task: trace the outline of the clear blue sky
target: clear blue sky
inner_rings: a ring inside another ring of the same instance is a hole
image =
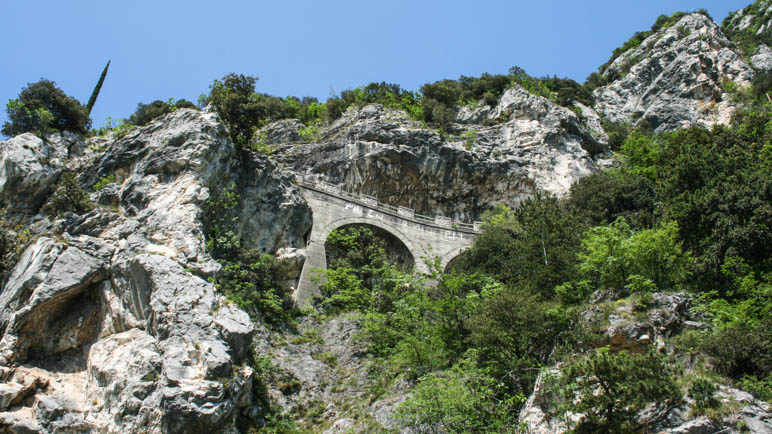
[[[231,72],[258,76],[257,90],[279,96],[314,96],[323,101],[334,92],[375,81],[398,83],[405,89],[418,90],[423,83],[466,75],[506,72],[513,64],[523,67],[531,76],[558,75],[581,81],[609,58],[611,51],[637,31],[649,29],[659,15],[705,8],[719,24],[728,13],[750,4],[751,0],[542,0],[458,1],[454,0],[336,1],[199,1],[136,0],[125,2],[98,0],[5,0],[0,6],[0,40],[4,41],[0,62],[0,103],[16,97],[24,86],[43,77],[54,81],[67,93],[86,103],[106,61],[112,59],[111,68],[92,114],[95,126],[102,126],[106,117],[129,117],[139,102],[148,103],[156,99],[185,98],[195,102],[199,94],[206,93],[213,80]],[[8,118],[0,109],[0,124]]]

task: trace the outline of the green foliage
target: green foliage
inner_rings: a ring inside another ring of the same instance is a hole
[[[128,119],[122,119],[116,120],[109,116],[106,119],[105,127],[94,130],[92,130],[94,134],[101,136],[105,136],[107,133],[112,131],[114,139],[119,139],[125,136],[135,129],[136,129],[136,125],[132,124]]]
[[[103,189],[108,185],[116,182],[116,179],[114,174],[110,174],[110,175],[103,177],[92,186],[93,189],[98,191]]]
[[[477,139],[477,134],[475,130],[467,130],[461,134],[461,137],[464,141],[464,145],[467,150],[471,150],[474,144],[476,143]]]
[[[497,398],[498,382],[484,370],[477,368],[472,361],[465,360],[441,374],[429,374],[421,378],[413,389],[410,397],[396,409],[395,417],[405,427],[425,426],[435,432],[496,432],[505,431],[517,423],[517,406],[526,400],[524,395],[515,396],[504,402]]]
[[[737,321],[725,327],[716,330],[705,336],[699,344],[702,351],[712,357],[716,371],[737,380],[747,377],[766,378],[772,370],[772,319],[768,319],[756,325],[742,321]]]
[[[286,272],[286,265],[269,254],[263,254],[253,249],[246,249],[238,252],[237,256],[229,260],[222,259],[223,268],[221,274],[216,283],[217,288],[232,302],[248,313],[253,320],[262,319],[272,323],[278,323],[287,320],[293,308],[291,293],[282,282]]]
[[[506,284],[515,286],[525,282],[535,291],[547,299],[554,297],[554,286],[572,279],[581,234],[583,227],[578,219],[564,208],[556,198],[538,195],[523,201],[517,209],[492,217],[486,222],[487,229],[476,239],[474,244],[465,254],[459,262],[460,270],[469,271],[478,270]],[[493,220],[503,221],[499,224],[492,224]]]
[[[740,388],[751,393],[756,397],[769,403],[772,402],[772,375],[769,374],[765,377],[759,378],[755,376],[744,376],[739,380],[738,385]]]
[[[318,137],[320,128],[319,124],[313,124],[315,125],[310,125],[300,129],[299,133],[302,139],[307,142],[318,140]]]
[[[111,62],[109,59],[102,72],[98,81],[92,93],[86,106],[87,113],[90,114],[93,107],[97,99],[109,68]]]
[[[260,132],[254,136],[252,141],[250,145],[250,149],[262,155],[267,156],[271,155],[278,149],[278,145],[272,145],[267,143],[265,137],[264,132]]]
[[[656,200],[655,186],[653,181],[646,177],[639,174],[625,173],[616,169],[601,171],[581,179],[571,186],[570,194],[566,202],[568,208],[590,226],[608,224],[622,216],[634,228],[645,228],[653,226]]]
[[[65,171],[60,175],[59,179],[55,185],[53,192],[42,209],[48,214],[52,216],[58,216],[68,212],[72,212],[76,214],[82,214],[94,209],[94,204],[90,202],[88,195],[82,189],[77,181],[77,174],[72,171]]]
[[[208,201],[205,208],[204,221],[207,251],[222,265],[222,269],[215,283],[218,289],[232,302],[248,313],[253,320],[261,319],[271,323],[277,324],[288,320],[294,312],[290,291],[283,282],[286,275],[286,264],[270,255],[261,253],[255,249],[249,249],[242,247],[237,228],[238,218],[235,213],[239,206],[240,196],[233,191],[232,185],[230,190],[221,191]]]
[[[652,284],[660,289],[669,289],[687,277],[687,269],[690,259],[689,255],[684,253],[678,240],[678,226],[673,222],[662,224],[660,228],[637,231],[633,231],[621,216],[608,226],[595,226],[585,233],[582,240],[582,249],[578,256],[579,261],[578,270],[582,275],[604,288],[620,288],[627,283],[633,283],[634,289],[651,288]]]
[[[604,130],[607,134],[609,138],[609,148],[613,151],[619,150],[634,128],[629,123],[619,123],[611,122],[603,118],[601,122]]]
[[[748,24],[744,29],[740,30],[739,22],[735,22],[739,11],[731,12],[723,21],[721,25],[722,32],[740,48],[741,52],[747,56],[755,55],[758,47],[763,44],[772,45],[772,33],[768,30],[760,31],[762,26],[766,24],[766,9],[770,3],[763,1],[756,1],[745,7],[742,11],[744,17],[750,17]]]
[[[716,385],[706,378],[698,377],[690,384],[687,395],[695,401],[693,408],[696,415],[706,414],[707,410],[714,409],[720,406],[720,401],[713,396],[718,389]]]
[[[210,87],[209,102],[227,126],[232,141],[238,148],[247,148],[251,142],[254,132],[259,125],[261,120],[264,116],[264,111],[255,95],[255,85],[257,77],[241,75],[230,73],[222,78],[222,81],[216,79]]]
[[[325,118],[329,121],[337,119],[351,106],[361,107],[367,104],[377,103],[389,108],[403,110],[414,119],[419,120],[423,118],[423,111],[420,94],[402,89],[399,85],[385,82],[381,82],[342,91],[339,96],[334,96],[327,100]]]
[[[620,151],[626,164],[625,167],[629,173],[645,177],[653,181],[655,180],[659,163],[663,152],[662,146],[659,142],[659,138],[652,135],[633,130],[621,146]]]
[[[87,110],[75,99],[68,96],[51,81],[44,79],[35,83],[31,83],[21,91],[17,99],[9,100],[6,109],[9,120],[3,125],[2,134],[9,136],[13,136],[27,132],[43,134],[50,128],[59,131],[70,131],[82,134],[86,133],[91,123]]]
[[[31,239],[31,234],[29,229],[22,229],[21,227],[11,228],[6,222],[4,218],[4,211],[0,211],[0,285],[4,284],[6,279],[17,262],[22,252],[26,247]]]
[[[675,380],[680,370],[663,356],[653,351],[643,354],[631,354],[625,351],[610,353],[607,348],[602,348],[589,355],[575,358],[562,367],[562,371],[555,380],[564,401],[560,409],[584,415],[575,428],[576,432],[586,433],[603,432],[639,432],[642,428],[636,418],[638,412],[653,402],[659,407],[673,408],[682,402],[682,393]]]
[[[524,284],[518,287],[500,287],[483,297],[474,315],[470,315],[468,320],[469,334],[468,342],[477,350],[480,364],[488,368],[490,373],[501,382],[501,387],[511,395],[529,395],[539,371],[533,367],[542,366],[548,359],[558,337],[569,325],[568,317],[555,302],[543,302]]]
[[[142,126],[146,125],[155,119],[181,108],[199,109],[192,103],[184,99],[177,100],[176,103],[173,98],[171,98],[166,101],[156,100],[149,104],[139,103],[136,111],[130,116],[129,121],[132,124],[136,126]]]
[[[536,78],[529,75],[520,67],[511,67],[508,74],[502,75],[493,75],[485,73],[478,77],[461,76],[458,80],[451,80],[447,79],[431,83],[424,84],[421,88],[422,97],[421,101],[423,120],[432,123],[447,131],[457,115],[453,107],[481,102],[494,107],[504,91],[516,85],[533,94],[547,98],[560,105],[570,107],[577,101],[591,106],[594,101],[590,90],[567,78],[549,77]]]

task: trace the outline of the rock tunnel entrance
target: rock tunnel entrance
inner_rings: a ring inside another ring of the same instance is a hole
[[[385,254],[385,258],[396,266],[398,270],[405,272],[412,270],[415,266],[415,260],[410,250],[398,237],[386,230],[377,226],[359,223],[340,226],[330,233],[325,240],[325,255],[328,268],[335,268],[342,265],[347,265],[355,267],[365,265],[372,258],[364,257],[373,254],[378,250],[382,249]]]

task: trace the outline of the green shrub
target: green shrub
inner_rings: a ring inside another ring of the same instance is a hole
[[[108,185],[116,182],[116,179],[114,174],[110,174],[110,175],[103,177],[92,186],[93,189],[99,191],[103,189]]]
[[[712,357],[717,372],[736,380],[753,377],[760,378],[766,378],[772,370],[772,320],[768,319],[762,323],[756,326],[743,322],[736,322],[730,325],[707,334],[700,342],[700,349],[707,354]]]
[[[582,248],[578,255],[579,262],[578,271],[586,278],[605,288],[621,288],[628,282],[637,290],[669,289],[687,278],[690,255],[682,251],[678,238],[678,226],[673,222],[667,223],[656,229],[633,231],[621,216],[613,223],[607,226],[595,226],[583,235]]]
[[[616,48],[608,61],[599,67],[599,71],[602,75],[610,65],[620,56],[628,51],[637,47],[647,38],[658,31],[671,27],[677,23],[680,19],[689,13],[684,12],[677,12],[670,16],[660,15],[649,31],[637,32],[627,41],[620,47]],[[703,8],[696,12],[710,17],[708,13]],[[613,76],[608,81],[614,81],[619,76]]]
[[[645,354],[631,354],[624,351],[612,353],[606,348],[601,348],[590,355],[575,358],[562,367],[561,372],[554,381],[557,390],[563,399],[559,409],[583,415],[574,431],[581,433],[606,432],[638,432],[642,429],[636,417],[639,411],[653,403],[659,407],[672,408],[682,403],[682,393],[675,380],[680,372],[677,367],[657,352],[651,351]]]
[[[42,134],[46,133],[49,128],[60,131],[69,131],[81,134],[85,134],[90,126],[91,122],[86,108],[75,99],[67,95],[51,81],[44,79],[35,83],[31,83],[21,91],[17,99],[9,101],[6,107],[9,120],[3,125],[2,134],[9,136],[13,136],[27,132]]]
[[[318,140],[320,127],[318,124],[315,124],[304,127],[299,130],[299,133],[303,141],[309,142]]]
[[[191,102],[184,99],[180,99],[175,102],[173,98],[166,101],[156,100],[149,104],[139,103],[136,111],[130,116],[129,121],[132,124],[138,126],[142,126],[146,125],[155,119],[174,111],[185,108],[198,110],[197,106]]]
[[[468,272],[480,271],[508,285],[516,286],[527,283],[532,290],[537,292],[547,299],[553,299],[555,286],[575,278],[576,254],[580,247],[581,234],[584,227],[576,216],[565,209],[557,198],[538,195],[524,201],[514,210],[498,209],[498,215],[487,215],[483,220],[487,227],[475,240],[474,244],[459,261],[460,270]]]
[[[649,228],[654,224],[654,219],[656,195],[654,182],[642,175],[626,173],[612,169],[599,172],[582,178],[571,186],[570,194],[565,203],[568,208],[590,226],[608,224],[623,216],[632,228]]]
[[[719,407],[721,403],[714,395],[718,388],[714,383],[707,379],[698,376],[690,385],[688,391],[688,396],[694,400],[695,402],[693,409],[696,415],[700,415],[705,414],[707,410]]]
[[[61,174],[59,179],[54,186],[54,190],[43,207],[44,211],[51,216],[58,216],[68,212],[72,212],[76,214],[82,214],[94,209],[94,204],[90,202],[88,195],[85,193],[77,182],[77,176],[75,172],[71,171],[66,171]]]
[[[242,247],[237,228],[238,218],[234,211],[239,207],[240,199],[238,194],[232,191],[233,185],[230,189],[214,194],[204,207],[204,226],[207,250],[223,267],[215,282],[216,287],[224,294],[226,298],[247,312],[253,320],[264,320],[270,323],[277,324],[290,319],[295,312],[289,288],[283,283],[286,276],[286,264],[270,255],[261,253],[255,249],[247,249]]]
[[[6,278],[16,264],[23,251],[32,239],[32,235],[29,229],[23,229],[20,227],[12,228],[8,225],[3,217],[5,211],[0,211],[0,285],[4,284]]]
[[[149,104],[145,104],[139,103],[136,111],[130,116],[129,121],[134,125],[139,126],[143,126],[155,119],[167,113],[171,112],[171,107],[165,102],[160,100],[156,100]]]
[[[772,373],[764,377],[760,377],[749,375],[743,376],[738,382],[738,386],[742,389],[751,393],[756,397],[767,402],[772,402]]]
[[[413,389],[410,397],[396,408],[395,416],[403,427],[429,427],[436,432],[505,432],[517,423],[517,407],[526,400],[524,395],[509,398],[505,403],[496,398],[497,381],[469,361],[464,361],[440,374],[431,373],[421,378]]]

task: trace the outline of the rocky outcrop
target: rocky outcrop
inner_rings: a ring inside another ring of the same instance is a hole
[[[36,212],[47,197],[63,168],[62,152],[31,133],[26,133],[0,143],[0,206],[7,208],[10,212],[32,213]]]
[[[699,13],[683,16],[675,25],[662,29],[648,37],[637,47],[629,50],[614,60],[603,72],[604,77],[613,81],[608,85],[595,90],[595,109],[610,121],[622,123],[637,123],[645,120],[656,132],[669,131],[694,125],[709,127],[715,124],[728,124],[736,108],[730,92],[732,86],[741,87],[749,86],[754,76],[754,70],[736,53],[734,45],[711,19]]]
[[[0,364],[18,376],[31,369],[49,386],[25,389],[22,382],[8,382],[0,394],[0,426],[12,430],[32,429],[36,432],[233,432],[240,417],[259,422],[262,409],[252,400],[253,371],[243,364],[250,352],[255,329],[248,315],[224,299],[209,279],[217,274],[221,266],[207,254],[203,218],[208,200],[228,191],[239,197],[235,209],[216,210],[238,218],[237,232],[245,246],[272,253],[282,248],[303,260],[304,236],[310,228],[310,211],[289,177],[263,156],[234,149],[216,115],[181,109],[111,143],[98,155],[86,150],[83,157],[70,158],[68,164],[80,166],[80,184],[86,188],[109,176],[116,181],[91,196],[110,207],[96,209],[84,215],[67,214],[47,227],[54,236],[42,236],[24,252],[0,293]],[[46,146],[31,135],[23,135],[6,142],[15,150]],[[29,209],[46,194],[17,197],[21,208]],[[46,166],[28,166],[31,178]]]
[[[685,293],[654,293],[652,296],[651,305],[646,307],[645,314],[635,312],[636,308],[631,304],[623,303],[608,317],[609,325],[605,334],[610,350],[615,351],[626,350],[632,352],[642,353],[648,351],[650,344],[655,343],[659,347],[664,346],[664,338],[670,337],[687,320],[689,309],[691,305],[691,296]]]
[[[107,269],[113,248],[100,240],[83,236],[66,243],[57,242],[48,238],[41,238],[26,251],[12,273],[0,296],[0,327],[4,332],[0,345],[0,365],[14,364],[25,361],[30,352],[39,357],[58,353],[82,346],[95,340],[100,332],[103,314],[98,304],[93,301],[99,283],[108,277]]]
[[[715,397],[724,410],[718,412],[718,419],[712,419],[705,416],[694,416],[692,408],[696,403],[685,393],[683,405],[670,409],[665,414],[655,411],[654,405],[643,410],[638,416],[640,421],[649,428],[646,432],[692,434],[699,433],[734,432],[767,433],[772,432],[772,415],[768,404],[756,399],[752,395],[730,387],[719,386]],[[560,370],[554,368],[543,372],[538,376],[533,392],[519,414],[520,425],[526,432],[536,434],[548,434],[569,432],[582,418],[581,414],[568,413],[561,415],[556,409],[558,397],[554,395],[553,389],[547,386],[550,377],[559,374]]]
[[[457,135],[442,134],[408,118],[404,112],[388,109],[376,104],[351,109],[330,126],[321,129],[317,140],[310,143],[281,142],[276,158],[296,172],[319,174],[350,191],[376,196],[382,203],[408,207],[427,215],[439,214],[469,220],[478,218],[482,212],[497,203],[515,204],[539,191],[561,195],[566,193],[572,183],[596,170],[593,156],[605,150],[607,141],[593,110],[585,106],[587,116],[579,117],[572,111],[517,87],[505,91],[496,107],[482,106],[460,108],[454,129]],[[285,123],[275,123],[265,128],[263,134],[268,137],[288,137]],[[583,121],[585,117],[593,120],[591,128]]]

